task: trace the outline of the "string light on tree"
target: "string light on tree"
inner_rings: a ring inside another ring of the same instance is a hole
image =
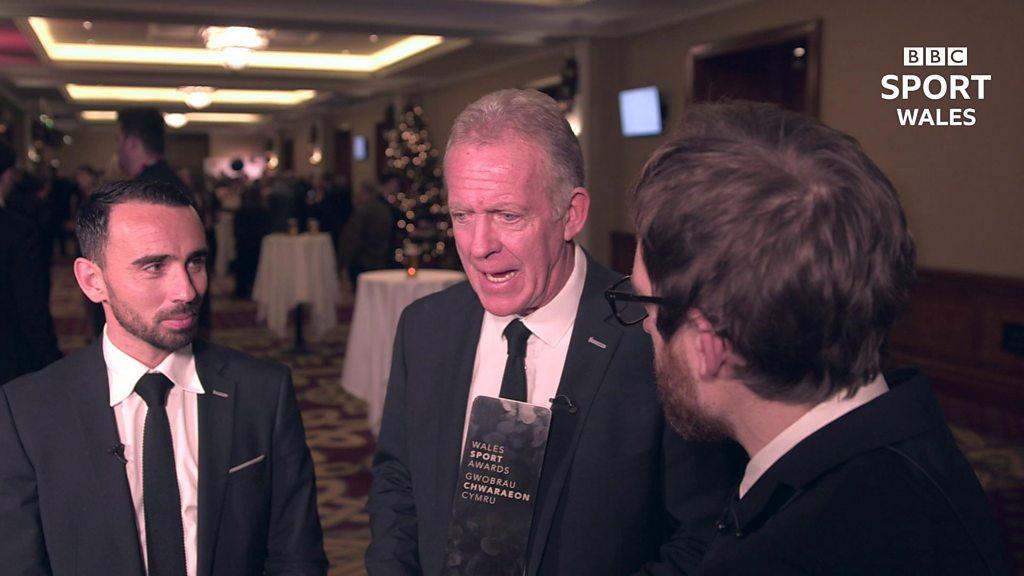
[[[421,106],[410,104],[394,122],[387,134],[388,146],[385,152],[388,173],[396,175],[401,183],[401,191],[387,198],[396,213],[396,228],[402,249],[396,251],[396,260],[401,262],[409,259],[410,250],[417,253],[420,261],[427,266],[440,266],[451,260],[449,248],[450,236],[447,207],[443,204],[441,192],[443,185],[439,150],[432,144]],[[394,112],[389,110],[388,117],[393,118]]]

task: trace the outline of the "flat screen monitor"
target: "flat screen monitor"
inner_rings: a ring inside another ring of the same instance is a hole
[[[621,127],[623,136],[630,137],[657,135],[662,133],[663,128],[659,90],[656,86],[645,87],[621,91],[619,96]]]
[[[352,140],[353,160],[360,161],[367,159],[367,140],[365,136],[361,135],[355,135]]]

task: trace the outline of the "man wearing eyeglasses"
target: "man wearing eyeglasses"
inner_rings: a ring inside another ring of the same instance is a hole
[[[914,274],[915,248],[893,186],[853,139],[807,117],[760,103],[696,106],[687,111],[681,130],[648,160],[635,190],[634,213],[639,239],[632,278],[638,294],[609,293],[612,303],[640,302],[649,314],[642,325],[653,336],[658,384],[668,421],[684,436],[694,439],[735,438],[751,457],[737,492],[724,512],[701,574],[1007,574],[990,511],[976,477],[956,446],[924,376],[912,370],[880,373],[880,349],[900,308],[906,303]]]
[[[715,516],[738,475],[737,454],[717,445],[682,442],[663,421],[653,380],[651,343],[639,327],[624,327],[609,314],[601,293],[620,277],[596,263],[574,241],[590,211],[579,145],[554,100],[535,91],[504,90],[483,97],[459,114],[449,138],[444,169],[455,241],[469,281],[414,303],[405,310],[399,325],[368,507],[373,536],[365,558],[369,574],[441,574],[445,568],[445,551],[469,406],[477,396],[504,397],[552,408],[552,420],[531,527],[526,572],[530,574],[659,574],[694,569],[712,532]],[[525,379],[506,377],[517,361]]]

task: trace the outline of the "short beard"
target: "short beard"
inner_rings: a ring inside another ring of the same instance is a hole
[[[731,436],[728,424],[718,418],[711,416],[699,406],[697,396],[697,382],[685,361],[680,361],[674,351],[666,344],[664,353],[655,353],[655,366],[658,395],[664,411],[666,419],[674,430],[683,438],[691,441],[712,442],[726,439]]]
[[[129,333],[157,349],[168,352],[174,352],[192,343],[198,333],[198,314],[202,301],[201,295],[189,303],[180,305],[170,310],[158,312],[154,318],[152,324],[148,324],[135,311],[123,306],[110,289],[108,283],[109,302],[113,315],[121,326]],[[188,330],[161,330],[159,323],[164,319],[189,312],[197,317]]]

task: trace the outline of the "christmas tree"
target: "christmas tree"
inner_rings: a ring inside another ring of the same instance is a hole
[[[454,259],[449,245],[452,235],[447,208],[443,203],[441,194],[443,182],[439,151],[432,144],[421,106],[410,104],[396,120],[387,134],[388,146],[385,152],[387,160],[387,173],[397,176],[400,183],[399,191],[388,194],[387,200],[396,212],[396,226],[400,241],[395,258],[404,265],[438,267],[449,265]],[[389,109],[388,118],[395,116]]]

